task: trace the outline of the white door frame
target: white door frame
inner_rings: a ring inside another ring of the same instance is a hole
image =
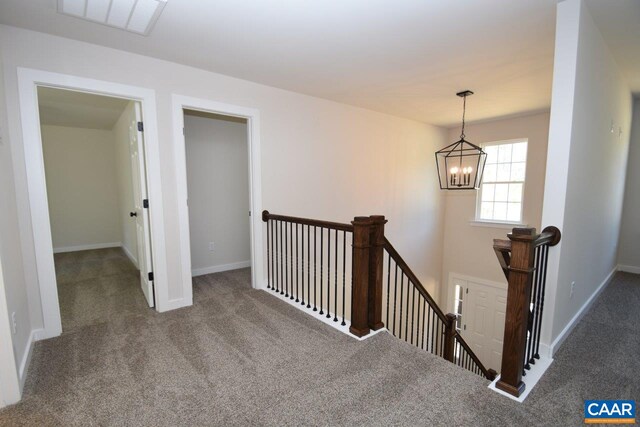
[[[157,300],[156,311],[166,311],[168,304],[168,289],[161,180],[161,170],[157,126],[155,91],[149,89],[80,77],[19,67],[17,71],[21,121],[27,180],[28,195],[38,281],[40,292],[44,331],[36,336],[38,340],[61,335],[62,329],[55,271],[41,137],[37,93],[37,86],[45,86],[129,99],[141,102],[145,124],[145,148],[147,155],[147,168],[149,193],[155,287]]]
[[[251,242],[252,286],[255,290],[264,288],[262,230],[261,212],[262,208],[261,191],[260,134],[259,129],[260,125],[259,110],[245,107],[222,103],[210,100],[172,94],[174,154],[176,169],[178,213],[183,287],[183,295],[192,304],[192,278],[190,244],[189,223],[187,200],[187,179],[184,129],[184,109],[196,110],[247,119],[248,137],[249,169],[251,224]]]
[[[12,340],[10,320],[7,305],[2,267],[2,263],[0,259],[0,409],[4,406],[18,402],[21,397],[21,392],[20,379],[17,372]]]

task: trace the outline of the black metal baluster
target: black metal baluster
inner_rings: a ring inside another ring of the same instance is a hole
[[[431,335],[431,352],[436,355],[436,338],[437,340],[436,331],[437,319],[435,315],[435,312],[431,306],[430,307],[430,315],[431,319],[430,323]]]
[[[314,252],[313,250],[314,257],[313,255],[314,261],[314,282],[313,303],[314,301],[313,311],[317,311],[316,303],[317,293],[316,285],[317,279],[317,255],[316,257],[317,251],[317,228],[318,227],[314,226]]]
[[[416,345],[422,348],[422,346],[420,343],[420,331],[423,330],[424,326],[424,321],[422,324],[422,330],[420,327],[420,321],[422,309],[422,299],[420,294],[418,294],[418,306],[417,315],[418,315],[417,319],[416,336]]]
[[[404,273],[401,269],[401,283],[400,300],[399,325],[399,333],[398,338],[400,338],[401,340],[402,334],[402,308],[403,298],[404,278]]]
[[[320,247],[321,251],[320,264],[320,309],[319,313],[320,315],[324,314],[323,309],[323,251],[324,253],[323,248],[324,247],[323,242],[323,229],[321,226],[320,231]]]
[[[307,308],[311,308],[311,283],[310,279],[311,265],[311,257],[310,244],[311,240],[310,229],[310,225],[307,225]]]
[[[305,306],[304,297],[305,293],[304,284],[305,262],[304,253],[305,245],[304,226],[302,223],[301,228],[302,241],[301,248],[302,253],[301,262],[302,262],[301,277],[302,281],[301,286],[301,292],[302,296],[301,301],[301,305]]]
[[[408,335],[409,315],[409,304],[410,296],[409,294],[411,283],[408,277],[407,278],[407,283],[408,287],[406,295],[406,312],[405,333],[405,341],[409,340],[408,339]]]
[[[295,277],[296,277],[296,288],[295,302],[300,302],[299,297],[299,236],[298,231],[299,227],[297,223],[295,226],[296,231],[295,235],[296,255],[296,266],[295,264],[296,273]]]
[[[332,255],[331,250],[332,246],[331,239],[331,230],[329,227],[327,230],[327,289],[326,308],[326,317],[329,318],[331,317],[331,284],[332,274],[331,270],[332,266]]]
[[[271,253],[270,246],[271,242],[270,233],[270,227],[269,229],[270,223],[268,219],[267,222],[267,259],[268,275],[267,273],[268,278],[268,282],[267,289],[271,289],[271,284],[272,280],[271,275]]]
[[[335,259],[334,266],[335,270],[334,275],[334,317],[333,321],[336,322],[338,321],[338,306],[337,308],[338,300],[338,292],[337,294],[338,288],[338,230],[335,230]]]
[[[398,269],[398,264],[397,264],[394,259],[395,269],[395,274],[394,291],[394,295],[393,316],[393,335],[396,336],[396,317],[397,303],[397,299]]]
[[[282,222],[278,220],[277,224],[279,225],[279,242],[278,240],[279,246],[279,251],[278,251],[280,263],[279,262],[278,277],[278,286],[277,291],[281,292],[282,288],[282,284],[283,262],[283,256],[282,245],[283,239]]]
[[[290,223],[290,244],[291,250],[290,257],[291,265],[290,263],[291,272],[290,295],[290,299],[293,300],[294,298],[294,260],[293,239],[294,235],[293,230],[293,223]]]
[[[541,284],[540,297],[540,307],[538,317],[538,329],[540,332],[543,314],[545,291],[546,285],[546,281],[548,262],[548,245],[544,245],[542,252]],[[534,356],[536,359],[540,359],[539,350],[540,342],[540,338],[538,335]]]
[[[390,282],[391,260],[391,256],[385,251],[388,260],[387,271],[387,294],[386,315],[386,321],[385,325],[388,330],[389,328],[389,319],[390,297]]]
[[[414,344],[413,339],[414,333],[414,329],[415,309],[415,297],[416,289],[414,284],[412,292],[411,314],[411,342],[412,346]],[[408,282],[411,283],[413,286],[412,282]]]
[[[346,325],[345,317],[346,305],[346,230],[343,230],[343,275],[342,280],[343,278],[342,291],[342,320],[341,325],[344,326]]]
[[[288,232],[289,226],[288,228],[286,221],[284,225],[285,243],[285,287],[284,285],[285,291],[285,297],[289,297],[288,289],[289,291],[289,257],[288,244],[289,240],[288,236]]]
[[[541,272],[540,269],[542,246],[535,247],[535,269],[533,283],[534,288],[532,297],[533,307],[532,311],[531,340],[530,348],[527,350],[528,355],[527,364],[535,364],[534,351],[535,353],[535,343],[538,338],[537,322],[539,305]]]

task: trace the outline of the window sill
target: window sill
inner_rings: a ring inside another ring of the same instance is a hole
[[[504,229],[521,228],[525,228],[529,225],[519,222],[501,222],[497,221],[477,220],[473,220],[468,223],[472,226]]]

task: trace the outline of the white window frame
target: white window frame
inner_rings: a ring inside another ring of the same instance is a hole
[[[486,226],[500,228],[510,228],[513,226],[527,226],[524,222],[525,202],[525,198],[528,162],[529,158],[529,142],[528,138],[516,138],[514,139],[488,142],[481,144],[481,149],[490,146],[513,144],[523,142],[527,142],[527,152],[525,160],[525,174],[522,183],[522,193],[520,217],[519,221],[484,219],[480,218],[482,199],[482,193],[484,181],[484,175],[476,195],[476,210],[474,220],[470,222],[471,225],[478,226]],[[514,183],[510,181],[508,182],[496,182],[496,184],[505,183]]]

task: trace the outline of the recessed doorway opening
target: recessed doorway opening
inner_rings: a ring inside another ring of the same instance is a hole
[[[41,141],[43,155],[51,236],[54,258],[57,290],[63,331],[98,323],[155,305],[155,293],[153,287],[150,226],[148,208],[147,182],[142,113],[140,101],[44,86],[38,86],[37,91]]]

